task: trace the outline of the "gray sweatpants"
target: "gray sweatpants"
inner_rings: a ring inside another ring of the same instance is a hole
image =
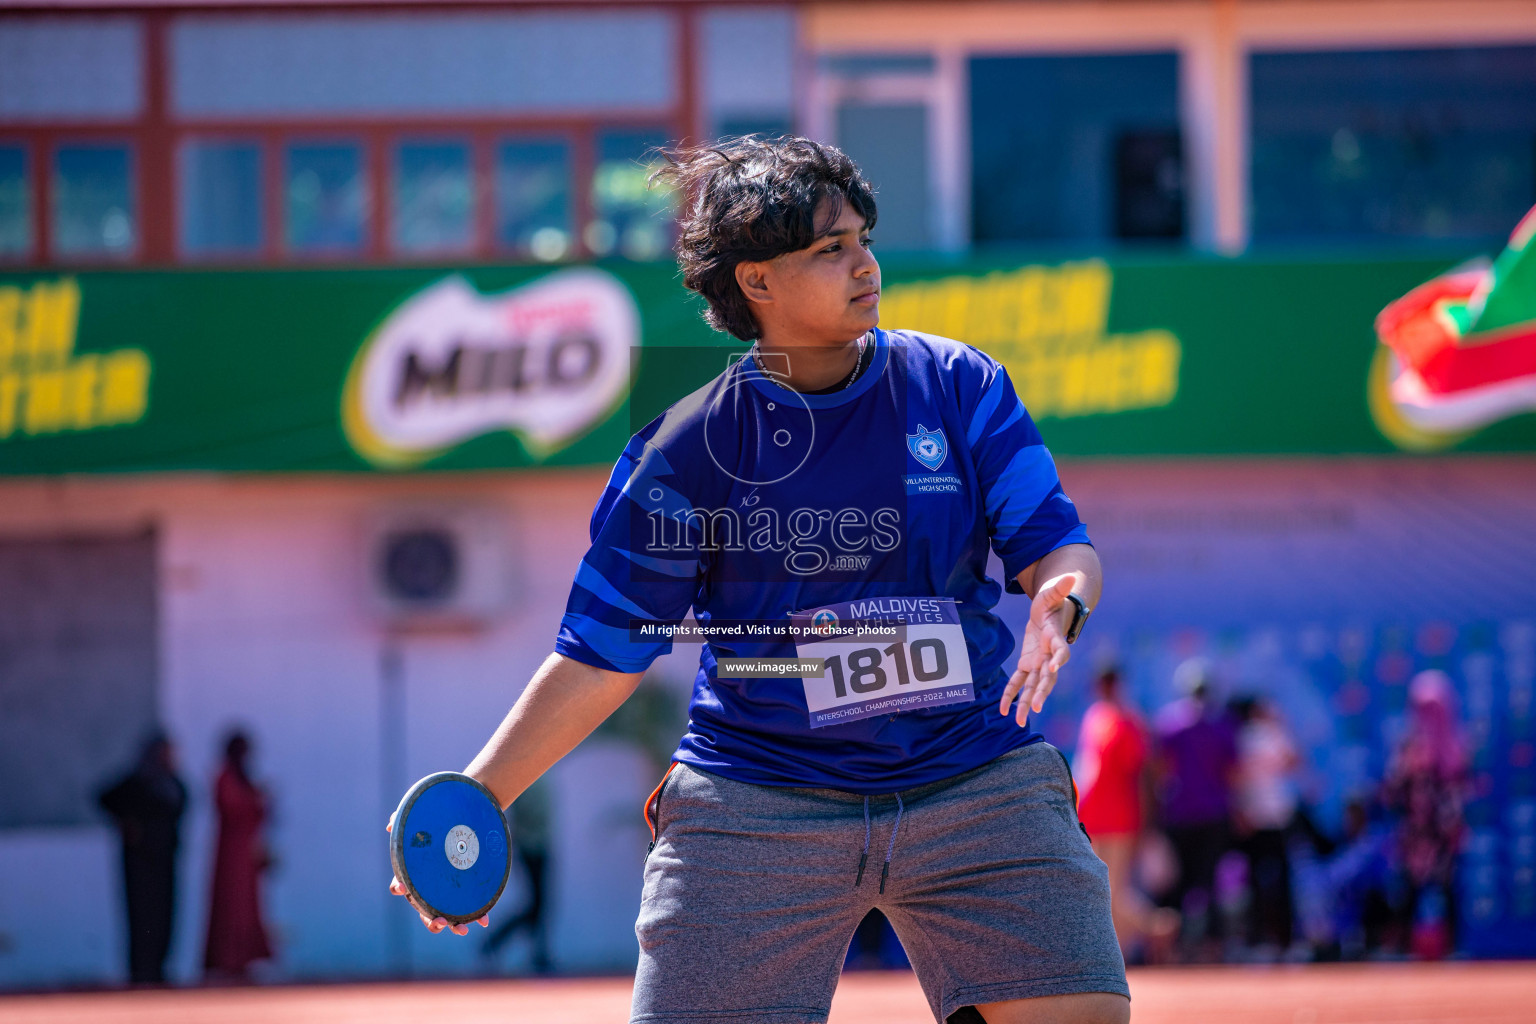
[[[963,1006],[1039,996],[1091,992],[1129,993],[1111,918],[1108,875],[1077,821],[1068,766],[1059,751],[1044,742],[1020,748],[962,775],[888,796],[866,798],[838,790],[770,787],[736,782],[679,763],[655,800],[657,840],[646,861],[641,909],[636,927],[641,948],[630,1020],[636,1024],[806,1024],[825,1021],[852,933],[870,908],[881,909],[900,937],[938,1022]]]

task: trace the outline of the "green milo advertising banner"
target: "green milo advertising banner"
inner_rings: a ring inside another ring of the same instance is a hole
[[[0,276],[0,475],[194,471],[307,472],[451,471],[611,464],[635,425],[720,371],[744,346],[709,330],[670,265],[611,264],[585,266],[42,273]],[[1003,362],[1057,455],[1114,457],[1532,450],[1536,445],[1536,403],[1496,404],[1483,420],[1442,435],[1413,428],[1390,377],[1394,356],[1377,341],[1372,322],[1387,304],[1449,268],[1447,260],[1268,262],[1204,260],[1145,262],[1089,259],[1059,263],[982,262],[890,266],[883,275],[882,326],[928,331],[972,343]]]

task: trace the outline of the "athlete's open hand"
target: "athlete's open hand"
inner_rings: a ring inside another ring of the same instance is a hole
[[[467,924],[451,924],[443,917],[429,918],[418,911],[419,917],[430,932],[437,933],[447,929],[458,935],[466,935],[468,931]],[[404,887],[396,876],[392,876],[388,890],[395,895],[404,896],[408,895]],[[475,922],[484,927],[488,927],[488,915],[483,915]],[[393,815],[386,825],[386,831],[392,831],[393,821]]]
[[[1039,712],[1055,684],[1058,671],[1068,660],[1071,651],[1064,634],[1066,598],[1077,582],[1073,575],[1066,574],[1049,581],[1039,589],[1032,601],[1029,620],[1022,641],[1019,661],[1003,692],[1000,703],[1000,714],[1007,715],[1014,700],[1018,698],[1017,721],[1023,727],[1030,711]]]

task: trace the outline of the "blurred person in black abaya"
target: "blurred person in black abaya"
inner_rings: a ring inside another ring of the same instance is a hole
[[[144,743],[136,769],[99,795],[99,805],[113,817],[122,841],[124,890],[127,915],[130,981],[136,985],[164,984],[164,967],[171,939],[174,914],[175,868],[180,823],[186,804],[186,788],[176,774],[174,748],[166,735],[157,732]]]

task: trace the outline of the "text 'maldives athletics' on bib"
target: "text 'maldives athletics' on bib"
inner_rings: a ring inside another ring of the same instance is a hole
[[[1020,593],[1015,576],[1054,548],[1090,541],[1049,454],[1001,364],[968,345],[916,332],[876,330],[870,367],[845,390],[818,395],[787,391],[743,359],[642,428],[626,446],[592,515],[590,547],[578,567],[555,647],[566,656],[611,671],[640,672],[673,647],[669,632],[690,614],[709,639],[701,645],[687,729],[674,758],[737,781],[883,794],[960,774],[1041,737],[996,709],[1012,665],[1013,637],[993,611],[1005,587],[985,573],[989,554],[996,554],[1009,592]],[[721,678],[717,658],[794,658],[824,658],[822,677]],[[859,640],[789,628],[816,618],[900,619],[905,639]]]
[[[811,726],[816,728],[881,714],[970,702],[974,696],[968,654],[953,597],[893,597],[847,602],[792,614],[798,657],[823,659],[823,675],[802,678]],[[899,626],[899,635],[875,638],[857,632],[863,623]]]

